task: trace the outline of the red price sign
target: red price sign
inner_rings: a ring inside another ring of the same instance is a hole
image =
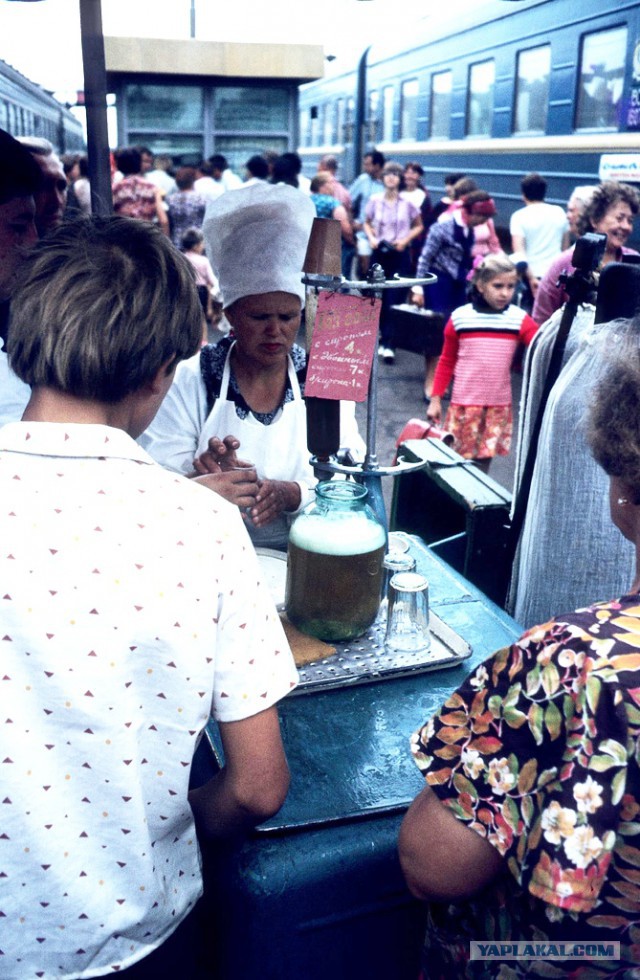
[[[373,359],[376,348],[381,305],[381,300],[336,293],[320,292],[313,333],[305,386],[305,396],[339,400],[362,401],[366,398]]]

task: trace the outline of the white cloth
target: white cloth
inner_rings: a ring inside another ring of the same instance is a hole
[[[200,195],[208,199],[213,200],[224,194],[225,189],[221,182],[215,180],[209,176],[203,176],[196,179],[194,183],[194,190]]]
[[[207,394],[200,367],[200,354],[178,364],[173,383],[153,421],[138,441],[156,461],[166,468],[185,475],[193,474],[193,459],[206,448],[208,439],[213,435],[223,438],[227,435],[235,435],[240,441],[239,457],[256,463],[258,478],[280,479],[297,482],[300,488],[301,502],[296,514],[311,498],[311,492],[316,482],[309,459],[306,436],[306,411],[304,401],[299,395],[299,387],[290,357],[288,371],[295,397],[280,410],[280,415],[267,427],[252,417],[245,420],[239,418],[232,401],[220,406],[228,387],[230,361],[227,357],[220,398],[215,401],[211,414],[207,413]],[[358,432],[354,402],[341,402],[341,445],[352,450],[355,458],[362,458],[365,446]],[[248,527],[254,543],[266,546],[264,539],[258,542],[255,529]],[[286,537],[283,542],[280,525],[277,535],[282,547],[286,547]],[[248,450],[255,445],[256,459]]]
[[[200,432],[196,452],[197,457],[207,449],[211,436],[233,434],[241,443],[240,456],[254,464],[259,479],[295,480],[300,484],[302,502],[306,503],[309,498],[308,490],[315,482],[312,468],[308,462],[309,453],[295,461],[293,477],[290,453],[291,447],[306,446],[306,413],[292,359],[288,357],[288,376],[294,398],[279,409],[278,418],[267,428],[250,413],[243,419],[239,418],[235,410],[235,403],[227,400],[230,375],[230,360],[233,343],[226,358],[221,385],[220,396],[215,402]],[[262,529],[246,525],[254,545],[286,550],[291,517],[283,514]],[[274,426],[281,452],[274,452],[273,439],[268,439],[267,434]]]
[[[236,189],[243,186],[243,183],[240,177],[228,168],[221,173],[220,181],[225,191]]]
[[[145,173],[145,178],[156,186],[160,188],[164,196],[168,196],[177,190],[177,185],[175,179],[162,169],[155,169]]]
[[[187,792],[192,756],[210,711],[221,721],[240,720],[267,708],[295,686],[297,675],[280,622],[236,509],[204,488],[162,470],[123,431],[100,425],[18,422],[0,429],[0,513],[4,715],[0,733],[4,803],[0,863],[3,879],[0,927],[3,980],[103,975],[128,967],[151,952],[174,931],[201,894],[199,851]]]
[[[510,220],[510,234],[524,237],[525,243],[526,260],[533,275],[540,278],[545,274],[550,264],[561,252],[563,235],[568,229],[568,223],[564,209],[556,205],[551,205],[544,202],[535,202],[514,212]]]
[[[10,367],[7,355],[5,351],[2,338],[0,338],[0,425],[10,422],[20,420],[31,395],[31,388],[19,379]]]
[[[635,568],[635,549],[612,523],[609,511],[608,478],[591,456],[585,437],[586,413],[602,359],[598,346],[610,324],[592,326],[593,308],[579,312],[569,336],[564,366],[551,392],[544,416],[526,516],[512,572],[508,608],[516,620],[525,627],[545,622],[552,616],[578,608],[611,595],[623,595],[632,582]],[[522,441],[516,473],[517,485],[521,479],[523,462],[560,319],[559,315],[547,323],[528,354],[521,411],[520,436]]]
[[[301,173],[298,176],[298,189],[308,196],[311,194],[311,181],[308,177]]]
[[[263,183],[243,188],[243,194],[225,194],[208,205],[203,228],[209,259],[219,280],[225,308],[243,296],[280,291],[297,295],[304,304],[305,288],[301,281],[303,265],[311,229],[316,212],[312,201],[290,186]]]

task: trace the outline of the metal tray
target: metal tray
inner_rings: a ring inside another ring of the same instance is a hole
[[[461,637],[434,613],[430,611],[431,648],[428,652],[406,653],[386,650],[384,643],[384,625],[375,624],[364,634],[353,641],[334,644],[338,653],[323,660],[298,668],[300,683],[288,696],[293,696],[350,685],[369,683],[408,675],[457,666],[471,655],[472,649]]]

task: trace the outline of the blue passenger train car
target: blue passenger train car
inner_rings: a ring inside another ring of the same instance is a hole
[[[15,136],[36,136],[48,139],[59,153],[80,152],[85,151],[85,140],[81,122],[63,105],[41,87],[27,78],[7,63],[0,59],[0,127]]]
[[[446,172],[466,172],[495,197],[501,225],[508,224],[508,217],[520,204],[519,182],[523,174],[536,169],[548,179],[547,201],[564,205],[575,185],[593,183],[608,176],[640,182],[640,0],[521,0],[517,3],[486,0],[475,11],[449,19],[426,18],[410,26],[404,20],[403,46],[371,45],[351,71],[300,87],[299,150],[308,174],[315,172],[320,155],[333,152],[341,161],[341,178],[349,182],[360,169],[361,154],[374,147],[399,162],[419,161],[425,169],[425,183],[437,200]]]

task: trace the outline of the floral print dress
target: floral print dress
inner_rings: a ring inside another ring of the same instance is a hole
[[[423,965],[424,977],[593,977],[640,978],[640,595],[632,594],[611,602],[596,604],[527,631],[516,644],[500,650],[478,668],[446,702],[440,713],[412,737],[412,753],[428,784],[454,815],[491,843],[505,859],[505,874],[471,901],[459,905],[431,904]],[[621,960],[570,961],[468,961],[470,940],[500,940],[621,942]]]

